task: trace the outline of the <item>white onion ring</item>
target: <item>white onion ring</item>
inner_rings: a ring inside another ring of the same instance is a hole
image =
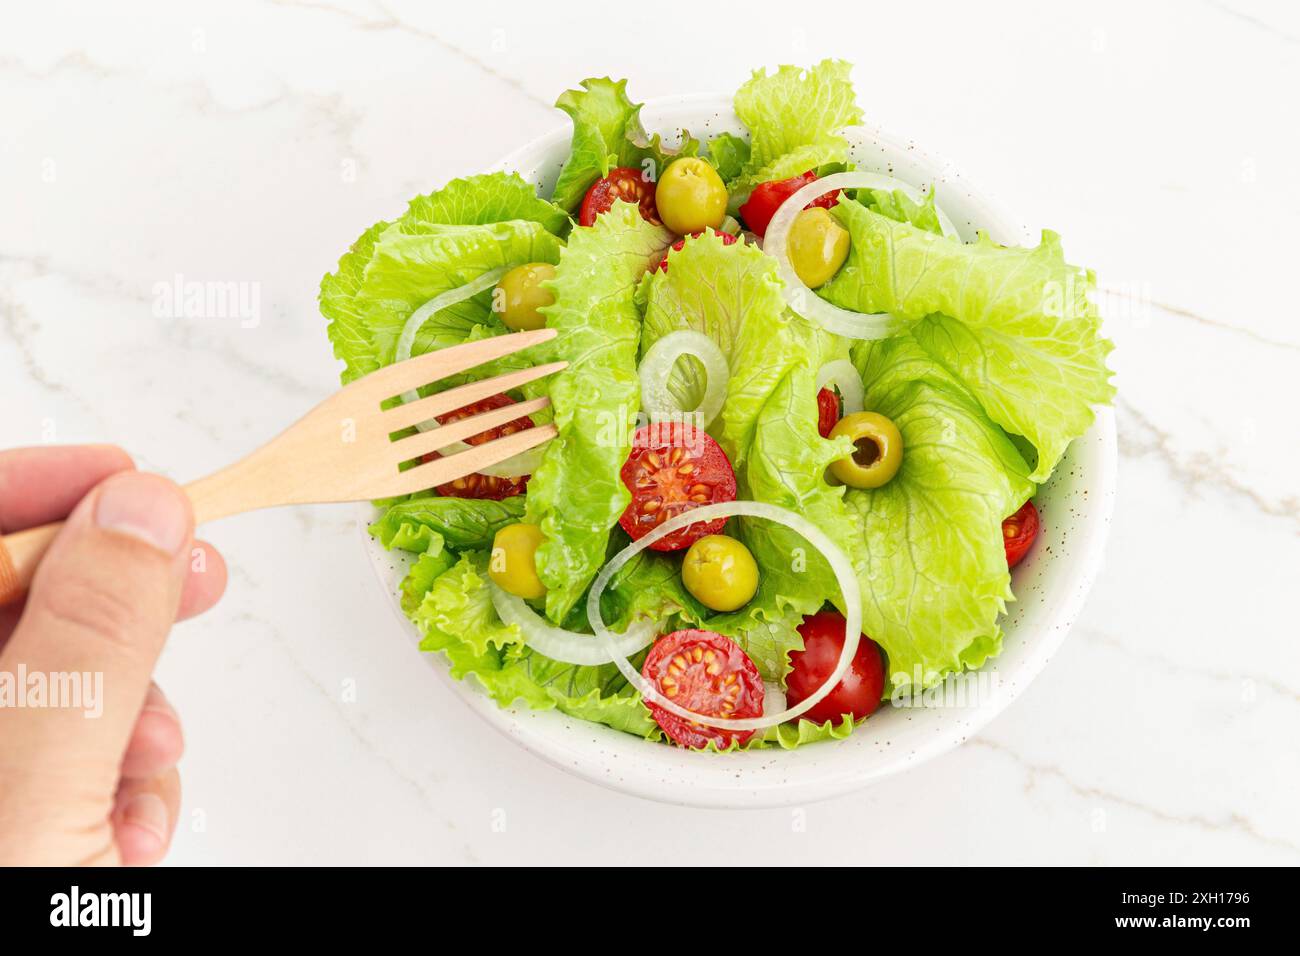
[[[825,364],[818,372],[815,389],[817,393],[828,384],[834,385],[838,390],[843,404],[843,415],[863,411],[865,394],[862,379],[856,367],[847,358]]]
[[[409,360],[419,330],[428,319],[441,310],[476,295],[497,284],[507,270],[502,267],[484,273],[470,282],[436,296],[415,310],[405,323],[399,336],[394,362]],[[539,446],[479,470],[479,474],[504,478],[511,478],[532,474],[541,463],[545,449]],[[454,442],[445,447],[441,453],[448,456],[472,447],[462,442]],[[440,427],[434,418],[416,425],[417,430],[426,432]],[[406,391],[400,397],[405,404],[419,399],[417,391]]]
[[[491,598],[498,615],[504,623],[518,627],[526,645],[549,658],[560,662],[586,666],[605,664],[616,660],[614,654],[629,655],[635,653],[653,641],[658,633],[658,622],[643,618],[631,623],[625,632],[612,641],[600,640],[593,635],[574,632],[553,626],[534,611],[524,600],[501,589],[495,582],[489,581]]]
[[[890,313],[866,314],[840,308],[824,300],[800,280],[789,261],[787,247],[788,234],[795,218],[809,202],[822,195],[842,189],[900,189],[916,200],[925,196],[914,187],[893,177],[862,171],[833,174],[810,182],[788,197],[773,216],[766,231],[763,249],[776,260],[779,274],[784,284],[783,293],[791,310],[836,334],[855,339],[880,339],[896,334],[907,326],[904,320]],[[956,236],[956,231],[950,219],[936,206],[936,212],[945,236]]]
[[[663,336],[647,351],[638,369],[641,386],[642,408],[653,421],[670,421],[692,413],[698,417],[698,427],[707,428],[723,407],[730,375],[727,360],[716,343],[705,334],[694,330],[678,330]],[[678,407],[668,389],[668,382],[673,368],[681,357],[688,354],[698,358],[704,368],[706,378],[705,393],[697,408],[692,411]]]
[[[686,511],[668,520],[615,555],[595,578],[588,596],[587,611],[593,631],[604,642],[612,660],[629,683],[641,693],[644,700],[681,718],[718,729],[744,731],[765,729],[800,717],[827,697],[847,671],[857,650],[861,634],[861,601],[858,581],[847,555],[817,527],[797,513],[770,504],[750,501],[732,501],[704,506]],[[617,637],[604,626],[599,604],[601,594],[615,573],[637,554],[665,536],[694,523],[736,515],[767,519],[784,525],[802,536],[826,558],[835,574],[844,598],[846,626],[845,641],[835,669],[815,692],[798,704],[776,713],[753,718],[723,718],[700,714],[678,706],[661,694],[637,672],[625,655],[617,653]]]

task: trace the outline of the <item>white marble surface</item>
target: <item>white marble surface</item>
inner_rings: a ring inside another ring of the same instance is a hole
[[[159,676],[186,723],[185,812],[173,863],[839,862],[1300,863],[1300,631],[1294,608],[1300,576],[1300,340],[1294,279],[1300,247],[1300,137],[1290,100],[1300,85],[1300,16],[1284,3],[1086,4],[818,5],[838,20],[834,29],[801,30],[788,4],[693,5],[687,32],[675,16],[641,16],[613,25],[542,3],[209,2],[194,4],[5,4],[0,42],[0,445],[113,439],[148,467],[188,480],[258,444],[337,382],[315,299],[318,280],[361,229],[453,175],[473,172],[564,118],[548,104],[583,75],[628,75],[637,98],[737,87],[752,66],[840,55],[855,62],[860,101],[871,118],[948,157],[1029,221],[1061,231],[1070,257],[1098,269],[1118,350],[1121,486],[1107,567],[1067,644],[1027,694],[966,747],[912,773],[801,811],[709,812],[661,806],[600,790],[549,768],[468,715],[394,629],[345,509],[303,508],[232,519],[209,530],[232,564],[231,593],[216,611],[175,631]],[[153,287],[177,276],[257,284],[261,320],[156,318]]]

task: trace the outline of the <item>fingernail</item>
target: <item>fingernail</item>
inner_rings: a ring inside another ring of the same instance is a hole
[[[160,844],[165,842],[169,822],[166,806],[160,797],[150,792],[142,792],[131,798],[124,808],[122,816],[123,822],[139,826],[158,838]]]
[[[190,507],[182,492],[170,483],[156,476],[136,473],[124,473],[107,479],[100,488],[95,513],[95,520],[100,527],[133,536],[169,554],[176,554],[188,539],[190,523]]]

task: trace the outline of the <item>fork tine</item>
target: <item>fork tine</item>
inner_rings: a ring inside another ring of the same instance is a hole
[[[470,437],[527,416],[550,406],[549,397],[542,397],[520,403],[516,403],[456,421],[432,430],[409,436],[392,443],[398,461],[409,461],[458,441],[463,441]]]
[[[394,475],[392,483],[387,483],[380,497],[415,493],[449,482],[483,468],[499,463],[520,453],[549,441],[559,433],[553,423],[531,429],[527,429],[415,467]]]
[[[566,368],[568,362],[555,362],[519,370],[469,383],[413,402],[392,407],[383,413],[385,428],[391,433],[431,420],[436,416],[455,409],[465,407],[490,396],[502,393]]]
[[[553,339],[557,333],[554,329],[543,328],[537,330],[504,334],[431,352],[376,370],[349,386],[371,393],[378,402],[482,364]]]

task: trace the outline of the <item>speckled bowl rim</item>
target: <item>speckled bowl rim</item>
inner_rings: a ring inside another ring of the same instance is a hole
[[[492,727],[551,765],[591,782],[624,793],[678,805],[714,808],[761,808],[796,805],[838,796],[920,764],[960,745],[1010,705],[1046,665],[1079,614],[1103,560],[1115,492],[1118,447],[1113,412],[1102,407],[1088,433],[1073,444],[1059,468],[1035,499],[1043,505],[1044,537],[1014,575],[1017,597],[1002,622],[1005,632],[1003,655],[986,665],[999,679],[975,707],[919,712],[930,728],[909,727],[916,712],[884,709],[846,740],[821,742],[789,751],[774,749],[717,756],[660,745],[552,711],[497,707],[476,682],[453,679],[442,654],[421,654],[444,685]],[[967,239],[976,223],[1002,243],[1033,244],[1031,232],[948,163],[878,126],[849,131],[855,160],[868,168],[894,172],[915,185],[936,182],[940,199]],[[672,130],[685,126],[698,135],[741,129],[726,94],[700,94],[649,101],[641,114],[648,130]],[[418,631],[401,611],[396,590],[409,558],[385,551],[365,530],[377,513],[369,504],[358,506],[357,521],[369,560],[405,640],[419,643]],[[571,134],[566,124],[514,151],[492,169],[520,172],[533,182],[553,181]],[[952,195],[958,195],[962,214],[954,213]]]

